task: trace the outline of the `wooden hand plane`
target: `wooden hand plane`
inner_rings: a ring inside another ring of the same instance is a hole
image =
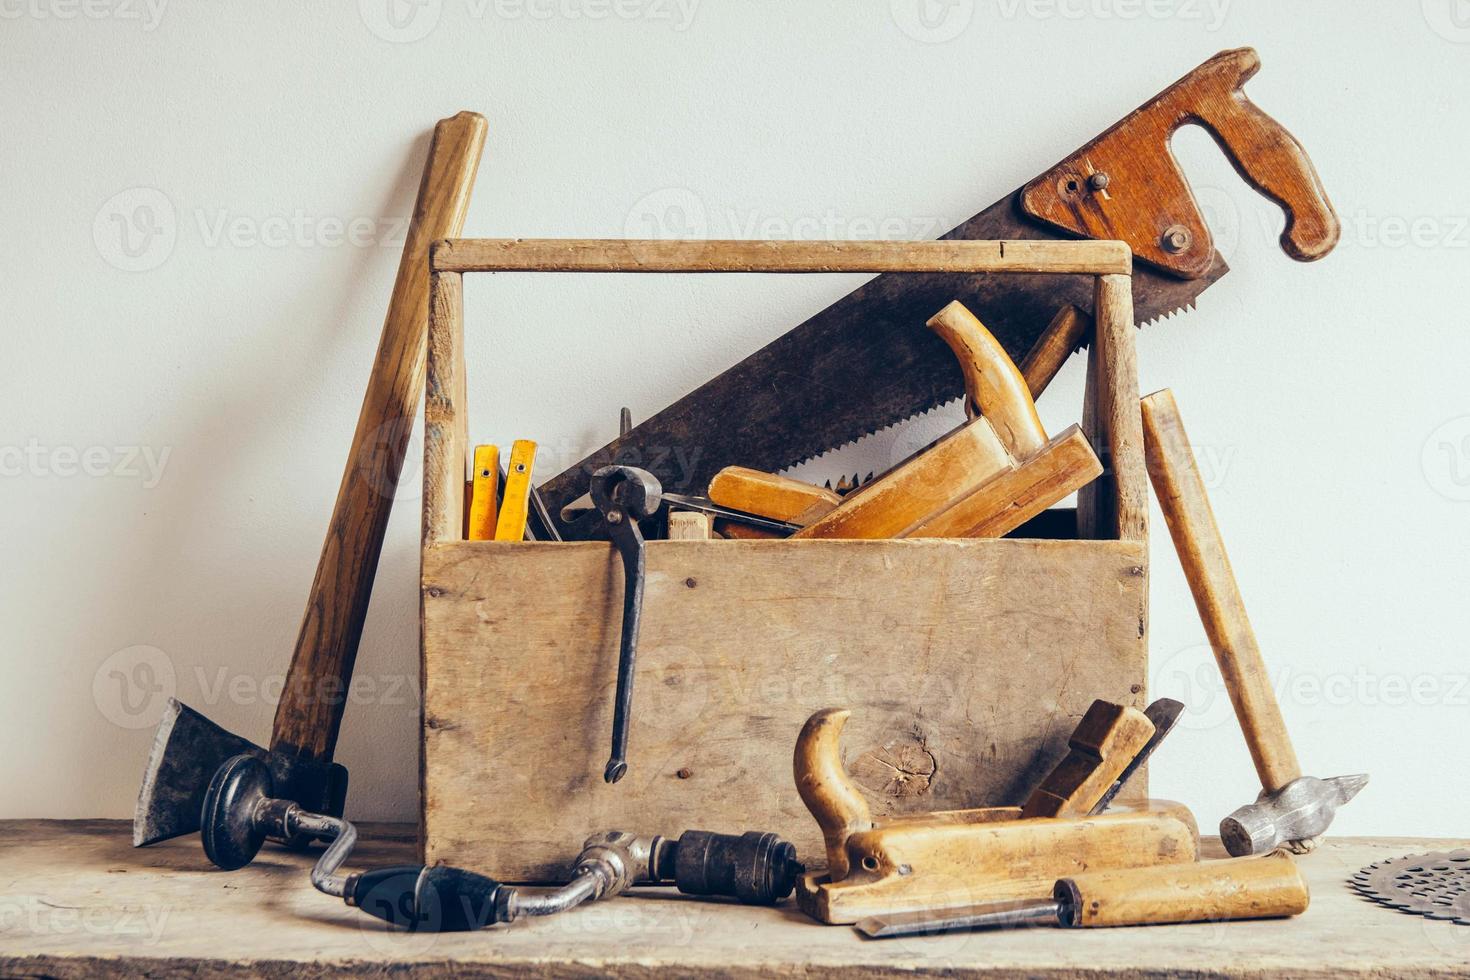
[[[927,325],[946,341],[960,362],[965,381],[968,422],[874,480],[842,498],[792,480],[738,467],[723,469],[710,484],[711,500],[805,525],[795,538],[1000,537],[1099,476],[1103,467],[1078,425],[1049,440],[1035,409],[1031,384],[981,322],[959,302],[952,302],[929,320]],[[1067,329],[1077,317],[1060,317],[1048,333]]]
[[[814,919],[829,924],[849,924],[871,915],[962,907],[1000,899],[1048,898],[1057,879],[1092,870],[1173,864],[1198,861],[1198,830],[1192,814],[1184,805],[1161,800],[1087,816],[1023,816],[1023,807],[1002,806],[898,816],[875,823],[865,799],[846,773],[840,757],[840,733],[850,713],[845,709],[824,709],[805,723],[794,750],[794,773],[799,794],[823,832],[827,865],[825,872],[807,872],[797,884],[797,904]],[[1134,708],[1111,713],[1100,739],[1096,704],[1072,739],[1072,752],[1047,782],[1024,811],[1072,812],[1059,806],[1037,807],[1043,795],[1055,800],[1058,785],[1072,786],[1062,794],[1087,808],[1081,794],[1105,794],[1104,780],[1075,780],[1065,774],[1076,770],[1078,752],[1093,752],[1099,770],[1113,771],[1150,738],[1155,727]]]

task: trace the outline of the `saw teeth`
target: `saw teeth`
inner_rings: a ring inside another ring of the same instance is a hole
[[[1151,318],[1136,322],[1137,327],[1142,328],[1168,320],[1185,313],[1192,312],[1196,309],[1195,303],[1189,302],[1182,306],[1163,311]]]
[[[841,444],[791,462],[782,467],[778,472],[785,474],[790,470],[822,459],[834,453],[848,449],[865,440],[907,424],[917,419],[931,416],[935,413],[960,403],[964,397],[961,393],[952,398],[932,407],[895,421],[887,425],[868,431],[857,437]]]

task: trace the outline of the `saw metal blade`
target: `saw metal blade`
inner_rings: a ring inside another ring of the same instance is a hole
[[[1348,882],[1360,895],[1388,908],[1437,920],[1451,921],[1463,925],[1470,925],[1470,850],[1459,849],[1452,851],[1408,855],[1371,864],[1355,873]]]
[[[718,469],[737,464],[775,473],[950,402],[965,392],[960,367],[946,343],[925,326],[928,319],[951,300],[960,300],[981,319],[1015,361],[1021,360],[1065,303],[1092,310],[1093,277],[1061,274],[975,274],[884,273],[876,277],[548,481],[540,488],[553,515],[587,490],[591,474],[606,464],[634,465],[650,471],[669,491],[701,493]],[[1191,307],[1198,295],[1229,270],[1218,252],[1211,270],[1197,280],[1180,279],[1137,263],[1133,275],[1135,320],[1141,324]],[[1034,222],[1021,211],[1017,190],[946,234],[944,239],[1059,240],[1070,236]]]

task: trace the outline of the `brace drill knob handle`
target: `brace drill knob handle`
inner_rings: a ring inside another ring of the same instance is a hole
[[[634,672],[644,585],[645,558],[644,539],[637,522],[653,515],[662,504],[662,487],[650,472],[631,466],[605,466],[594,472],[589,489],[593,502],[607,523],[610,538],[620,554],[625,572],[624,598],[617,686],[615,699],[611,754],[603,776],[607,783],[616,783],[627,771],[627,746],[633,691]]]

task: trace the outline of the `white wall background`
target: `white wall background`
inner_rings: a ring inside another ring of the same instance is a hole
[[[1305,765],[1322,775],[1369,770],[1374,782],[1337,822],[1342,833],[1463,835],[1470,573],[1470,333],[1467,322],[1470,23],[1461,0],[1384,4],[1247,0],[897,0],[864,4],[663,0],[366,0],[359,3],[0,0],[0,262],[6,381],[0,388],[0,622],[4,630],[0,816],[129,817],[163,692],[172,691],[238,732],[265,737],[355,420],[432,121],[466,107],[487,115],[491,133],[466,233],[489,236],[933,237],[1036,174],[1218,49],[1254,44],[1266,65],[1248,92],[1308,147],[1344,220],[1343,244],[1320,265],[1295,265],[1274,246],[1280,216],[1247,189],[1199,131],[1176,141],[1234,271],[1192,314],[1145,329],[1139,341],[1143,391],[1174,387],[1212,484],[1214,502]],[[855,280],[817,277],[477,279],[471,287],[473,438],[537,437],[561,461],[608,439],[623,403],[640,419],[848,290]],[[408,819],[414,810],[417,538],[417,473],[411,474],[390,531],[339,756],[353,772],[353,814]],[[1193,709],[1154,767],[1156,793],[1190,802],[1206,825],[1252,794],[1253,774],[1156,512],[1151,636],[1156,693],[1186,696]],[[1081,395],[1076,361],[1043,401],[1049,427],[1072,421]],[[884,464],[912,434],[886,434],[852,468]]]

